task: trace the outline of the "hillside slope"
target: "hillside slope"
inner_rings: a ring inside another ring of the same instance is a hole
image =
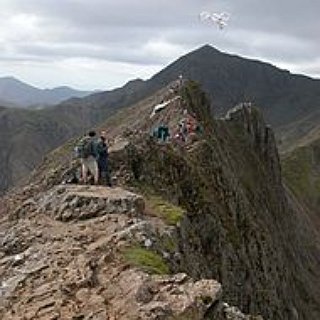
[[[87,112],[77,113],[72,113],[71,111],[55,113],[50,110],[44,111],[31,111],[19,109],[1,109],[0,115],[0,194],[27,176],[42,160],[45,154],[57,147],[64,141],[84,131],[84,129],[89,127],[96,122],[91,119],[94,115],[91,110],[87,109]],[[105,111],[105,115],[107,118],[108,112],[112,113],[112,109]]]
[[[278,128],[279,145],[280,151],[283,154],[291,151],[296,148],[313,143],[313,141],[318,140],[320,136],[320,110],[316,110],[304,117],[298,120]]]
[[[305,142],[305,143],[282,155],[282,160],[283,174],[287,185],[305,206],[311,211],[314,223],[320,228],[320,212],[319,208],[320,200],[320,138]]]
[[[110,285],[108,269],[115,263],[114,246],[108,242],[109,229],[105,237],[90,235],[90,228],[104,227],[104,221],[110,220],[110,228],[118,221],[115,232],[119,232],[137,246],[123,256],[139,270],[155,270],[163,272],[184,272],[195,280],[216,279],[223,285],[222,300],[251,314],[260,315],[267,319],[295,320],[318,320],[320,315],[319,268],[320,259],[319,234],[298,201],[283,188],[279,159],[272,130],[266,125],[257,109],[247,106],[234,109],[226,120],[213,120],[208,100],[195,83],[189,83],[181,90],[182,100],[178,100],[150,119],[150,115],[157,101],[168,99],[166,90],[139,103],[132,108],[122,111],[105,123],[101,128],[107,128],[110,141],[110,162],[114,180],[123,188],[144,196],[145,210],[139,218],[158,228],[156,234],[136,238],[120,231],[126,226],[118,216],[110,216],[114,211],[104,201],[81,198],[90,196],[87,188],[76,194],[68,191],[72,186],[58,186],[79,164],[71,157],[72,141],[54,151],[31,177],[28,185],[7,195],[2,201],[3,228],[0,233],[1,241],[9,248],[15,249],[14,239],[29,239],[15,254],[23,254],[34,244],[49,245],[57,254],[50,257],[55,274],[68,269],[65,279],[71,279],[71,285],[53,288],[56,296],[63,296],[64,306],[69,310],[75,310],[84,317],[88,315],[88,306],[95,304],[95,310],[113,310],[132,294],[126,282],[121,282],[124,295],[117,300],[107,289]],[[13,288],[12,295],[18,297],[10,302],[17,314],[34,310],[36,301],[43,300],[41,312],[56,312],[60,302],[48,301],[48,293],[52,288],[50,269],[45,267],[32,274],[19,286]],[[202,128],[193,139],[184,144],[160,143],[150,137],[150,130],[160,123],[167,123],[172,130],[185,112],[194,114]],[[141,300],[148,303],[158,296],[155,284],[144,289]],[[210,305],[202,318],[193,317],[189,319],[221,319],[215,316],[217,304]],[[41,228],[57,224],[64,235],[52,236]],[[75,242],[72,253],[60,243],[68,233],[68,243]],[[116,282],[128,270],[128,266],[121,268],[114,278]],[[29,236],[33,229],[28,226],[38,224],[40,233]],[[2,250],[3,259],[9,259],[12,252]],[[154,304],[153,312],[163,310],[163,305]],[[79,246],[91,251],[83,256]],[[210,304],[211,298],[203,296],[202,301]],[[162,315],[164,319],[170,319],[170,312]],[[94,252],[94,265],[89,259]],[[24,299],[26,293],[34,299]],[[163,224],[168,230],[161,232]],[[22,264],[30,263],[27,258]],[[41,283],[40,293],[36,290]]]
[[[308,211],[313,222],[320,228],[320,212],[319,208],[320,200],[320,128],[320,113],[317,111],[308,116],[298,121],[281,129],[281,140],[279,145],[281,153],[281,163],[283,170],[283,175],[287,186],[295,195]]]
[[[104,94],[102,99],[99,93],[83,100],[79,99],[72,99],[64,103],[54,107],[49,107],[42,110],[31,110],[0,108],[0,194],[4,192],[27,176],[42,160],[45,154],[57,147],[72,137],[85,133],[86,130],[102,122],[116,111],[126,106],[132,101],[136,101],[140,96],[144,97],[145,93],[135,93],[139,91],[135,83],[129,83],[122,88]]]

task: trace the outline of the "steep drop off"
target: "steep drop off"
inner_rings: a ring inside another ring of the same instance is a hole
[[[320,315],[319,286],[319,235],[295,198],[287,193],[282,184],[281,171],[273,132],[264,122],[258,110],[250,106],[243,106],[232,110],[224,120],[213,120],[209,102],[196,84],[188,83],[182,90],[182,102],[173,104],[150,120],[150,115],[155,104],[162,100],[161,95],[152,97],[110,119],[103,127],[108,128],[109,138],[115,140],[111,147],[111,163],[113,175],[119,185],[143,196],[146,207],[141,219],[151,219],[151,225],[156,226],[166,225],[165,232],[158,231],[150,237],[151,243],[143,241],[144,245],[163,259],[152,258],[151,268],[165,272],[185,272],[195,280],[216,279],[222,284],[223,292],[222,300],[237,306],[246,313],[260,314],[266,319],[291,319],[318,320]],[[71,156],[73,143],[55,150],[33,175],[27,187],[8,194],[1,204],[3,219],[2,223],[1,240],[9,249],[1,253],[5,260],[13,254],[24,252],[34,243],[50,244],[57,247],[57,254],[62,251],[63,261],[53,256],[56,273],[67,265],[67,270],[78,270],[83,263],[82,252],[96,246],[95,265],[84,263],[85,275],[90,275],[90,267],[98,277],[81,277],[77,280],[73,274],[67,277],[73,279],[64,296],[64,303],[81,309],[81,301],[87,300],[83,312],[93,300],[100,304],[110,304],[111,310],[115,310],[115,303],[105,290],[109,258],[103,258],[101,248],[110,249],[111,244],[102,245],[95,236],[81,235],[79,231],[90,227],[80,221],[112,214],[101,201],[79,202],[55,188],[78,164]],[[153,126],[165,121],[173,127],[183,114],[184,108],[195,115],[204,130],[188,145],[159,144],[148,135]],[[37,222],[40,229],[53,224],[53,218],[59,221],[59,231],[67,228],[69,236],[82,245],[68,257],[69,249],[59,246],[64,236],[50,236],[50,232],[44,232],[28,237]],[[42,285],[46,285],[47,272],[40,269],[36,278],[31,275],[26,285],[12,290],[25,290],[34,296],[38,276],[42,275]],[[217,309],[211,299],[203,298],[203,303],[211,305],[199,319],[216,319]],[[22,294],[15,300],[11,300],[11,308],[25,311],[35,298],[24,302]],[[126,257],[140,268],[145,266],[145,259],[140,259],[139,251],[130,252]],[[92,229],[109,217],[101,220],[92,220]],[[21,247],[19,242],[13,239],[31,239]],[[158,299],[147,293],[142,300]],[[52,301],[44,306],[58,308]],[[104,299],[96,298],[97,293]]]

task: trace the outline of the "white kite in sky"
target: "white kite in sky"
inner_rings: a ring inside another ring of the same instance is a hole
[[[211,22],[217,25],[221,31],[224,27],[228,26],[227,25],[227,21],[229,20],[230,16],[230,14],[225,12],[219,13],[212,13],[204,11],[200,13],[200,20],[202,21],[206,21]]]

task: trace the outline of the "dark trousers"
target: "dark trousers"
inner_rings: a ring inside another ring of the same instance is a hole
[[[111,186],[111,181],[109,169],[108,161],[104,159],[98,159],[99,176],[100,184],[103,185]]]

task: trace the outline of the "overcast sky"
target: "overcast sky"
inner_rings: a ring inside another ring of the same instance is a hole
[[[61,85],[68,85],[83,89],[108,89],[123,85],[127,81],[137,77],[146,79],[182,55],[207,43],[223,51],[263,60],[294,72],[320,77],[320,43],[319,39],[320,23],[320,0],[145,0],[0,0],[0,76],[12,75],[38,87],[51,87]],[[221,31],[214,25],[198,21],[201,11],[218,12],[229,12],[231,17],[228,27]]]

